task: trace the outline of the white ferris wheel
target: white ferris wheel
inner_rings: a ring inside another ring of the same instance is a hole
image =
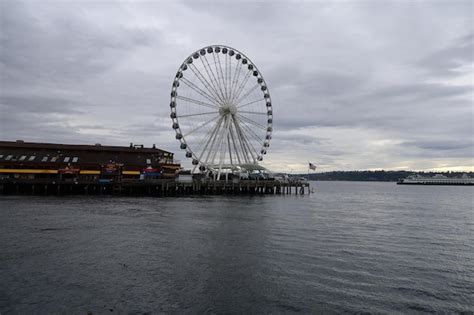
[[[253,62],[247,57],[236,49],[222,45],[213,45],[198,50],[191,54],[180,66],[172,83],[171,100],[171,112],[170,116],[173,122],[172,127],[176,133],[176,139],[180,141],[180,148],[186,151],[185,156],[191,159],[194,166],[193,173],[198,169],[202,172],[213,171],[220,173],[223,168],[231,168],[237,166],[257,164],[267,152],[272,133],[273,113],[271,100],[268,88],[262,75]]]

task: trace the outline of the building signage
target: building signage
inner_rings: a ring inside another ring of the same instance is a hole
[[[109,174],[113,174],[118,173],[120,168],[120,164],[114,163],[109,163],[102,167],[103,174],[104,173]]]
[[[68,167],[64,167],[66,168],[58,169],[58,173],[63,174],[79,174],[80,170],[79,168]]]

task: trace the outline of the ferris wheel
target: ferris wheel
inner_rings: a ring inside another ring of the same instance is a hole
[[[221,45],[212,45],[193,52],[180,66],[172,83],[170,107],[171,111],[172,127],[176,133],[176,138],[180,143],[180,148],[186,151],[185,156],[191,159],[194,166],[193,173],[198,167],[201,172],[212,170],[220,172],[224,168],[249,164],[257,164],[267,152],[272,134],[273,113],[271,100],[267,85],[261,73],[250,59],[236,49]]]

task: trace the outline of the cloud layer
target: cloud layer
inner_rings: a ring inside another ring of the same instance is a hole
[[[251,58],[262,72],[270,88],[275,113],[274,134],[264,165],[276,170],[306,171],[308,161],[318,164],[322,170],[357,169],[474,169],[473,55],[474,51],[473,3],[469,1],[437,2],[285,2],[167,2],[15,1],[5,0],[0,3],[0,135],[2,139],[51,142],[96,143],[126,145],[130,142],[152,144],[177,153],[177,158],[186,161],[174,136],[169,117],[169,94],[173,77],[178,67],[191,52],[210,44],[224,44],[238,48]]]

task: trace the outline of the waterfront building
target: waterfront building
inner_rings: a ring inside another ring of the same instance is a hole
[[[173,153],[153,147],[146,149],[143,145],[117,146],[108,146],[99,144],[91,145],[79,145],[26,142],[20,140],[16,141],[0,141],[0,179],[56,180],[61,181],[94,181],[103,182],[122,181],[130,179],[168,178],[175,177],[180,168],[180,164],[173,159]]]

